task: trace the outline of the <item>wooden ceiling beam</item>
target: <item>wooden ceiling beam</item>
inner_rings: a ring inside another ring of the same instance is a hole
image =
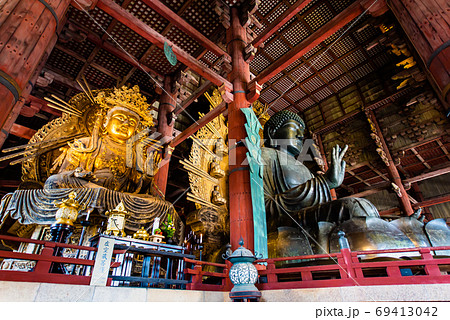
[[[191,104],[208,90],[212,85],[211,81],[206,80],[203,84],[198,87],[188,98],[181,103],[181,105],[177,105],[173,112],[177,115],[184,111],[187,107]]]
[[[227,80],[206,67],[182,49],[157,32],[142,21],[118,5],[112,0],[99,0],[97,7],[120,22],[127,26],[135,32],[156,45],[161,49],[164,50],[164,44],[167,43],[172,49],[179,61],[189,67],[195,72],[218,86],[225,85],[228,91],[232,91],[233,85]]]
[[[282,57],[269,67],[264,70],[256,76],[257,77],[251,81],[256,82],[262,85],[283,70],[288,67],[291,63],[300,58],[306,53],[318,45],[354,19],[364,12],[364,10],[358,1],[348,7],[319,29]]]
[[[209,39],[201,33],[194,28],[176,13],[166,6],[161,2],[157,0],[141,0],[146,4],[166,19],[175,26],[195,40],[205,48],[220,57],[223,56],[231,62],[231,56]]]
[[[10,130],[10,134],[12,134],[18,137],[23,138],[28,140],[32,138],[32,137],[36,132],[36,130],[14,123],[11,128]]]
[[[422,174],[417,176],[405,179],[403,181],[405,184],[410,183],[415,183],[421,181],[439,176],[445,174],[450,173],[450,165],[447,164],[447,166],[442,168],[425,173]]]
[[[441,195],[434,198],[429,199],[413,204],[413,208],[415,209],[419,209],[417,208],[421,207],[423,208],[433,206],[439,204],[450,202],[450,194],[445,194],[447,195]]]
[[[302,1],[298,1],[287,10],[274,21],[258,36],[251,42],[254,47],[258,47],[271,36],[289,21],[293,17],[302,10],[309,4],[313,1],[311,0],[306,0]]]

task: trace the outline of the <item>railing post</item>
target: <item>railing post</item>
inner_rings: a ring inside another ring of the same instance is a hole
[[[49,274],[50,268],[52,264],[52,261],[50,261],[38,260],[34,269],[34,273],[37,274]],[[51,242],[46,242],[40,254],[40,256],[49,258],[53,257],[54,252],[56,245],[55,243]]]
[[[424,267],[425,270],[428,275],[433,276],[441,276],[441,273],[438,265],[432,264],[425,264]],[[428,261],[433,261],[434,259],[430,252],[430,248],[421,248],[420,251],[421,256],[423,260]]]
[[[343,231],[339,231],[338,233],[339,239],[340,250],[343,257],[344,262],[346,266],[345,270],[346,269],[350,278],[352,279],[356,278],[355,276],[355,272],[352,266],[352,256],[348,241],[345,237],[345,233]]]
[[[268,265],[267,266],[267,270],[268,272],[267,277],[267,281],[269,284],[272,283],[276,283],[278,279],[276,274],[272,273],[276,268],[275,269],[275,264],[273,260],[267,260]]]
[[[232,265],[231,261],[225,260],[226,266],[223,271],[224,275],[225,275],[224,282],[224,288],[223,286],[224,291],[229,291],[232,289],[232,285],[233,286],[229,277],[229,271]]]

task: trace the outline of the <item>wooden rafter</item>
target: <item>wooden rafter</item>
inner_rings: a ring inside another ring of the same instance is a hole
[[[199,75],[209,80],[216,85],[219,86],[223,85],[231,91],[233,86],[229,81],[214,72],[203,65],[182,49],[164,37],[146,24],[118,5],[112,0],[99,0],[98,5],[99,8],[120,22],[126,25],[135,32],[156,45],[161,49],[164,50],[164,44],[166,43],[170,46],[177,57],[178,60],[190,68]]]
[[[302,57],[306,53],[326,39],[362,13],[364,12],[359,2],[355,2],[311,35],[269,67],[264,70],[253,79],[252,82],[257,82],[262,85],[290,65],[294,61]]]
[[[255,47],[258,47],[272,35],[288,22],[289,20],[302,10],[309,4],[313,1],[311,0],[306,0],[302,1],[298,1],[294,4],[267,27],[261,34],[252,41],[252,45]]]
[[[146,4],[182,31],[184,32],[195,40],[205,48],[212,52],[219,57],[224,56],[231,61],[231,57],[224,51],[209,39],[194,28],[190,25],[176,13],[171,10],[167,7],[161,2],[157,0],[141,0]]]

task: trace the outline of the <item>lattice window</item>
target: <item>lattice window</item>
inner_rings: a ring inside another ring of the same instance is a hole
[[[125,51],[129,54],[133,56],[138,59],[141,57],[151,44],[151,43],[139,35],[123,24],[118,22],[111,33],[112,38],[116,41],[111,40],[107,40],[120,49]]]
[[[307,38],[311,33],[305,26],[302,22],[299,22],[295,23],[283,32],[283,34],[284,38],[288,41],[290,45],[294,46],[298,45],[301,41]]]
[[[264,50],[264,51],[268,56],[274,60],[276,60],[281,57],[286,53],[289,51],[289,47],[280,39],[276,39],[276,40],[269,44]]]
[[[314,32],[333,18],[333,14],[326,4],[324,3],[323,3],[315,9],[303,19],[306,21]]]
[[[324,85],[323,81],[318,77],[314,77],[303,84],[303,87],[310,92],[312,92]]]
[[[340,91],[341,89],[346,87],[352,83],[352,80],[347,76],[345,75],[343,76],[334,82],[329,85],[336,91]]]
[[[347,36],[342,38],[333,45],[330,50],[338,57],[342,56],[357,47],[355,43],[351,38],[350,36]]]
[[[250,67],[255,74],[257,74],[264,70],[265,69],[271,64],[269,60],[268,60],[260,54],[259,53],[250,63]]]
[[[100,50],[94,59],[94,62],[103,67],[109,70],[114,74],[122,77],[124,76],[131,70],[132,66],[118,58],[106,51],[102,49],[100,49]]]
[[[84,64],[83,62],[71,56],[56,48],[51,52],[51,53],[48,59],[47,64],[59,70],[60,70],[69,75],[73,78],[75,78],[81,70]]]
[[[275,83],[273,86],[276,89],[280,92],[283,93],[290,89],[294,84],[295,83],[286,76]]]
[[[310,65],[314,67],[317,70],[323,69],[326,66],[333,62],[333,58],[326,52],[323,52],[318,55],[310,60]]]
[[[85,74],[86,80],[90,83],[99,88],[107,88],[112,87],[116,85],[116,80],[113,78],[109,76],[90,66],[89,65],[86,69]]]
[[[69,20],[73,20],[78,24],[82,26],[87,28],[98,35],[103,35],[106,30],[112,21],[114,19],[101,10],[96,7],[91,11],[88,14],[84,11],[78,10],[69,5],[68,16]]]
[[[306,94],[301,88],[297,86],[292,90],[287,93],[286,96],[288,98],[292,101],[296,102],[302,98],[306,96]]]
[[[300,82],[306,79],[313,74],[313,73],[309,67],[310,66],[303,65],[301,66],[291,73],[291,76],[298,82]]]
[[[358,50],[341,59],[341,63],[348,69],[350,69],[363,62],[366,60],[364,54],[359,50]]]
[[[370,64],[366,64],[352,72],[351,73],[355,80],[362,78],[367,75],[373,71],[374,71],[371,65]]]
[[[282,14],[289,8],[284,4],[282,4],[274,11],[268,16],[266,17],[266,21],[270,24],[274,21]]]
[[[203,54],[203,57],[204,59],[212,64],[220,57],[217,56],[213,53],[209,51],[208,50],[204,56]]]
[[[344,73],[344,72],[341,67],[337,64],[334,64],[329,67],[321,72],[321,75],[329,82],[330,82],[335,79],[339,76]]]
[[[279,97],[279,94],[274,91],[274,90],[270,88],[262,92],[260,96],[262,100],[264,100],[265,103],[270,103],[275,100],[275,99]]]

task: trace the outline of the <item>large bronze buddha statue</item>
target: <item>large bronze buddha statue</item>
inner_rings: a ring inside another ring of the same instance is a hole
[[[326,243],[321,240],[327,237],[330,224],[334,225],[356,217],[380,217],[377,210],[368,200],[357,198],[348,198],[331,201],[330,189],[336,188],[342,183],[345,173],[345,162],[343,158],[348,146],[341,149],[338,145],[333,148],[329,170],[325,174],[314,176],[307,167],[297,157],[302,153],[305,125],[302,119],[296,114],[289,111],[281,111],[272,116],[264,126],[264,132],[265,146],[262,150],[262,158],[264,165],[264,186],[265,202],[269,240],[278,234],[278,246],[286,254],[288,244],[282,239],[286,233],[287,229],[289,234],[296,231],[288,228],[301,228],[304,232],[297,234],[304,249],[295,248],[289,255],[328,251],[328,248],[322,248]]]
[[[160,197],[154,189],[153,177],[157,171],[159,156],[157,152],[158,146],[149,134],[153,123],[145,97],[140,94],[139,89],[136,85],[132,88],[108,89],[79,94],[69,101],[68,113],[50,123],[36,133],[29,144],[52,145],[44,154],[37,153],[29,155],[30,159],[23,164],[23,178],[25,187],[32,185],[34,190],[19,190],[3,198],[1,211],[3,218],[8,215],[24,224],[51,224],[54,220],[55,211],[54,201],[67,197],[70,192],[75,191],[79,202],[85,204],[87,208],[96,209],[102,214],[106,211],[114,209],[121,201],[130,214],[126,227],[131,231],[135,231],[143,226],[148,227],[153,223],[154,218],[158,217],[163,221],[168,214],[173,214],[175,225],[179,230],[181,222],[172,205]],[[68,141],[54,145],[55,141],[64,141]],[[77,138],[70,140],[71,135]]]

